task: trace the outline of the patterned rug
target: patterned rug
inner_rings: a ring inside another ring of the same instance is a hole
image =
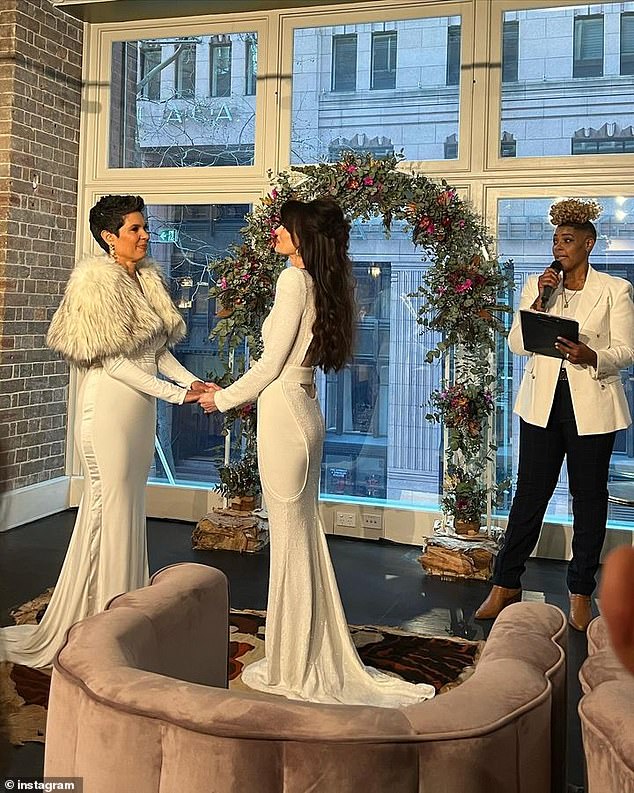
[[[469,677],[479,656],[483,643],[449,638],[428,637],[391,628],[372,626],[350,626],[353,639],[363,663],[412,682],[432,684],[440,694],[458,685]],[[44,742],[46,715],[50,682],[50,675],[42,671],[8,663],[0,663],[0,707],[8,716],[9,741],[18,746],[28,741]],[[229,674],[231,689],[249,690],[241,681],[242,669],[264,656],[264,637],[265,611],[232,611],[230,617],[230,651]],[[50,598],[52,589],[12,611],[12,618],[19,624],[40,622]]]

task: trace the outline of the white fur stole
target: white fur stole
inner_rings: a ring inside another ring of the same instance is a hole
[[[105,358],[120,356],[131,357],[139,354],[164,333],[170,345],[174,345],[186,335],[185,323],[172,301],[164,283],[160,267],[150,259],[144,259],[136,266],[144,291],[143,295],[122,267],[105,254],[88,256],[78,263],[71,274],[62,300],[51,322],[47,336],[47,345],[76,366],[85,367]]]

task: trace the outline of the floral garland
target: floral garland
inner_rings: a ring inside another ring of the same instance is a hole
[[[394,221],[403,222],[414,244],[423,250],[423,259],[430,262],[424,281],[413,296],[421,299],[417,318],[421,326],[440,332],[442,340],[426,354],[429,363],[450,349],[459,350],[449,383],[431,395],[432,412],[426,417],[432,421],[444,421],[450,434],[446,454],[443,511],[454,519],[478,519],[491,489],[482,485],[483,467],[489,459],[492,447],[488,440],[488,421],[495,408],[491,386],[489,355],[495,348],[496,334],[505,331],[501,315],[511,310],[500,298],[513,284],[506,267],[492,254],[493,244],[481,219],[450,185],[396,169],[400,157],[394,156],[383,159],[348,152],[337,163],[297,166],[272,178],[272,190],[247,216],[243,244],[232,247],[228,256],[212,264],[216,282],[209,294],[220,303],[219,320],[212,333],[226,355],[247,346],[249,354],[257,357],[261,351],[260,327],[273,302],[275,280],[286,262],[273,251],[273,231],[279,224],[281,205],[290,198],[305,201],[327,196],[336,199],[350,220],[381,217],[387,237]]]

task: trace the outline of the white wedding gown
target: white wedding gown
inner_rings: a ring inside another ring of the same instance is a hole
[[[183,403],[187,388],[197,378],[185,369],[164,346],[164,337],[138,357],[110,359],[86,371],[79,390],[75,424],[75,441],[80,455],[84,479],[84,488],[73,533],[51,601],[40,624],[11,626],[0,630],[0,654],[2,659],[35,668],[44,668],[51,665],[69,627],[79,620],[101,611],[114,596],[148,584],[148,565],[146,541],[145,487],[154,452],[156,397],[175,403]],[[179,383],[181,387],[157,378],[157,371]]]
[[[313,368],[302,366],[311,341],[315,312],[312,278],[305,270],[291,267],[283,271],[278,280],[274,305],[263,326],[264,351],[262,357],[234,384],[216,395],[216,406],[223,411],[258,398],[258,460],[270,531],[270,577],[265,635],[265,658],[246,667],[241,678],[251,688],[296,699],[326,703],[361,704],[389,707],[414,703],[435,696],[433,685],[412,684],[363,665],[350,636],[318,510],[318,495],[325,425],[313,383]]]

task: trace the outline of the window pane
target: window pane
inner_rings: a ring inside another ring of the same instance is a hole
[[[573,77],[586,77],[601,76],[603,72],[603,15],[581,16],[575,17],[574,34],[574,54]]]
[[[245,43],[245,95],[255,95],[256,91],[257,69],[257,41],[248,37]]]
[[[257,66],[257,33],[232,33],[230,37],[226,34],[176,37],[175,38],[113,43],[112,52],[109,163],[110,168],[129,167],[133,168],[227,166],[253,165],[255,132],[255,81]],[[245,62],[249,64],[246,81],[241,79]],[[232,74],[239,78],[232,82]]]
[[[326,436],[321,488],[324,496],[342,496],[422,504],[437,508],[441,466],[441,430],[425,420],[425,407],[431,391],[439,385],[440,365],[424,363],[425,352],[434,344],[434,336],[427,331],[422,337],[416,319],[416,301],[407,295],[415,291],[425,272],[425,266],[401,225],[394,223],[392,238],[386,240],[380,220],[353,223],[351,245],[359,315],[355,354],[349,366],[339,373],[320,376],[319,392],[326,423]]]
[[[502,83],[500,130],[508,132],[516,140],[516,157],[560,157],[580,153],[573,144],[575,139],[612,140],[615,136],[634,140],[631,127],[634,122],[634,95],[631,79],[622,77],[619,52],[622,12],[634,13],[634,1],[506,12],[503,17],[504,26],[511,22],[517,25],[518,35],[517,81]],[[617,155],[624,151],[625,147],[614,146],[608,152]],[[598,145],[590,153],[604,154]]]
[[[160,75],[157,68],[161,61],[161,49],[157,46],[148,46],[140,48],[140,73],[142,86],[141,90],[143,98],[153,100],[160,100]]]
[[[334,36],[332,40],[332,92],[345,91],[354,91],[356,87],[357,47],[357,37],[354,35],[344,35]]]
[[[445,160],[446,139],[455,135],[456,157],[459,114],[459,56],[460,16],[383,22],[390,30],[377,32],[378,23],[349,24],[336,26],[295,29],[293,47],[291,143],[291,163],[308,163],[337,159],[342,150],[370,152],[380,157],[402,149],[407,160]],[[447,84],[449,50],[458,41],[458,64],[454,68],[456,83]]]
[[[396,84],[396,68],[397,36],[396,32],[389,32],[385,33],[373,33],[372,40],[372,83],[371,87],[374,89],[388,89],[395,88]]]
[[[446,85],[458,85],[460,76],[461,52],[461,29],[459,25],[450,25],[447,29],[447,58]]]
[[[212,97],[225,96],[230,96],[231,92],[231,43],[222,43],[212,42],[210,52],[210,93]],[[245,48],[247,44],[245,41]]]
[[[151,256],[160,263],[171,288],[171,292],[187,324],[187,336],[173,351],[178,360],[193,373],[204,379],[213,379],[218,344],[209,340],[209,334],[215,323],[215,301],[208,299],[210,275],[207,269],[210,262],[226,255],[228,246],[241,241],[240,230],[244,224],[244,216],[251,206],[238,204],[218,205],[152,205],[147,208],[150,233]],[[194,405],[173,405],[157,399],[157,450],[150,478],[156,481],[204,483],[208,485],[218,481],[217,466],[224,458],[224,437],[222,433],[222,419],[218,414],[207,416]]]
[[[516,21],[506,21],[503,26],[502,59],[502,78],[503,82],[513,82],[518,80],[519,36],[519,23]]]
[[[621,14],[620,49],[620,73],[623,75],[630,75],[634,74],[634,12],[630,12]]]
[[[553,228],[548,220],[548,210],[554,198],[537,199],[504,199],[498,203],[498,235],[500,256],[513,259],[516,288],[513,299],[517,308],[524,283],[529,275],[539,273],[553,260],[551,251]],[[607,197],[596,199],[603,207],[603,213],[597,223],[598,239],[590,258],[591,265],[596,269],[634,282],[634,197]],[[527,358],[511,355],[504,343],[498,358],[498,379],[504,388],[498,402],[498,480],[516,475],[519,431],[519,421],[512,409]],[[631,427],[618,433],[612,457],[610,479],[615,482],[630,481],[634,490],[634,431]],[[557,520],[572,520],[572,515],[569,501],[567,473],[564,467],[548,510],[548,517]],[[634,412],[634,367],[621,373],[630,410]],[[631,525],[631,509],[610,504],[609,517],[611,521],[626,520]]]

